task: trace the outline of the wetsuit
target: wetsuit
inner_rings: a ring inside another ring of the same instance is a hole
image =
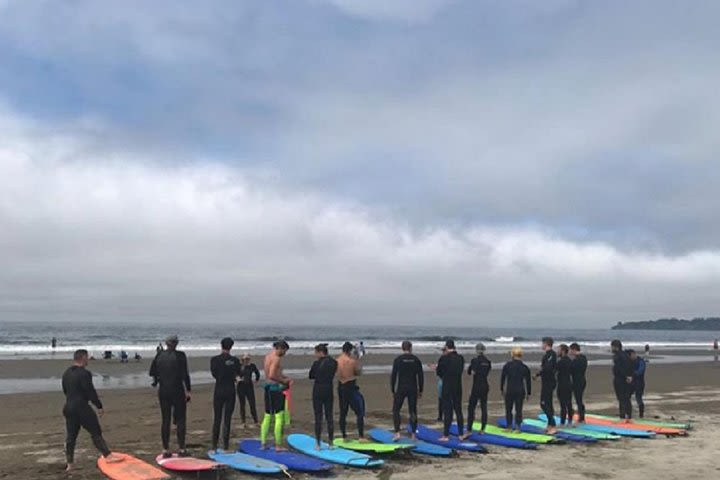
[[[638,408],[639,417],[643,419],[645,408],[643,398],[645,387],[645,380],[646,362],[643,358],[638,356],[634,362],[633,368],[634,370],[632,387]]]
[[[464,358],[455,351],[451,351],[439,359],[436,372],[443,382],[442,390],[444,429],[444,436],[448,436],[453,418],[453,413],[455,414],[460,437],[464,434],[464,427],[462,409],[462,376],[464,372]]]
[[[479,402],[481,410],[481,427],[484,432],[488,419],[488,411],[487,406],[489,389],[488,380],[488,376],[491,369],[491,361],[484,355],[479,355],[473,358],[467,372],[468,374],[473,376],[473,381],[471,393],[469,398],[468,415],[467,422],[468,428],[468,432],[472,431],[472,426],[474,422],[476,409]]]
[[[630,419],[632,416],[632,407],[630,398],[632,394],[632,385],[627,382],[627,378],[632,378],[634,373],[632,362],[626,352],[622,351],[618,351],[613,356],[613,384],[619,407],[619,417],[622,419]]]
[[[240,413],[243,424],[246,424],[246,408],[245,404],[247,400],[252,418],[256,425],[258,422],[258,418],[256,405],[255,392],[253,380],[253,375],[258,382],[260,378],[260,373],[256,365],[252,363],[245,365],[241,363],[238,373],[237,395],[240,406]]]
[[[328,356],[324,356],[313,363],[309,373],[309,378],[314,381],[312,393],[312,399],[315,423],[315,435],[318,445],[321,441],[323,415],[324,414],[327,425],[329,445],[333,445],[334,435],[333,405],[334,401],[333,382],[338,366],[337,361],[333,358]]]
[[[406,398],[408,403],[409,417],[409,422],[413,432],[417,430],[418,417],[417,412],[417,406],[418,398],[422,395],[424,387],[424,377],[422,364],[418,357],[410,353],[403,353],[394,360],[391,376],[391,390],[393,394],[393,407],[392,409],[395,433],[400,433],[401,414],[401,410]]]
[[[62,378],[62,388],[67,400],[63,409],[63,414],[66,420],[66,442],[65,446],[66,458],[68,464],[74,463],[74,453],[77,438],[81,427],[88,431],[96,448],[106,457],[111,453],[102,435],[102,431],[97,416],[90,406],[89,401],[98,409],[102,409],[103,407],[94,387],[91,373],[83,367],[77,366],[72,366],[65,371]]]
[[[556,426],[553,403],[553,393],[556,386],[556,374],[557,354],[551,349],[546,352],[542,358],[540,374],[541,382],[541,388],[540,405],[542,410],[547,417],[548,424],[551,428]]]
[[[339,416],[339,426],[344,439],[347,435],[346,431],[347,417],[350,407],[356,415],[358,432],[360,437],[364,437],[364,427],[365,405],[364,397],[361,394],[356,380],[352,380],[345,383],[338,382],[338,394],[340,411]]]
[[[211,372],[216,381],[213,398],[214,418],[212,436],[212,450],[217,449],[220,432],[221,422],[223,426],[223,448],[228,451],[232,416],[235,406],[235,379],[239,370],[240,362],[237,358],[224,352],[211,359]]]
[[[161,436],[164,450],[169,450],[169,444],[171,421],[175,422],[178,445],[181,450],[185,449],[187,403],[186,392],[191,392],[191,386],[187,358],[184,352],[167,349],[157,354],[151,365],[150,375],[154,380],[153,385],[159,385],[158,394],[162,417]]]
[[[585,422],[585,407],[583,399],[584,393],[586,386],[586,373],[588,362],[584,354],[577,354],[571,362],[571,372],[573,393],[577,407],[578,417],[580,422]]]
[[[529,368],[519,359],[513,359],[505,364],[501,373],[500,388],[504,398],[507,424],[509,429],[514,425],[519,429],[523,421],[523,404],[526,397],[531,395],[531,373]],[[515,411],[515,423],[513,423],[513,407]]]
[[[571,372],[572,370],[572,361],[568,356],[564,356],[558,359],[556,367],[557,369],[557,395],[560,406],[560,416],[562,425],[571,424],[573,420],[574,412],[572,402],[572,396],[573,388]]]

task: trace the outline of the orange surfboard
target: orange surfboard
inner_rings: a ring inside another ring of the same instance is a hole
[[[624,422],[620,419],[616,420],[610,420],[608,419],[595,417],[587,414],[585,420],[587,424],[594,425],[615,426],[627,429],[646,431],[650,431],[658,434],[672,436],[683,436],[687,435],[687,431],[679,429],[653,426],[649,425],[637,424],[631,422]],[[575,416],[575,421],[579,421],[579,417]]]
[[[124,458],[121,462],[115,463],[107,463],[103,457],[98,458],[98,467],[103,474],[112,480],[169,480],[171,477],[161,470],[137,458],[130,455],[114,452],[114,455]]]

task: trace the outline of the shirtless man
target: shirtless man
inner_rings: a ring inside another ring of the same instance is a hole
[[[365,402],[357,384],[357,377],[361,375],[362,369],[360,362],[353,354],[354,346],[349,342],[345,342],[342,348],[342,353],[337,359],[338,366],[337,370],[338,386],[338,392],[340,412],[339,417],[339,424],[343,439],[347,439],[346,425],[346,421],[349,408],[356,414],[359,437],[361,441],[365,441],[364,427]]]
[[[292,386],[293,380],[283,375],[282,360],[289,348],[288,342],[281,340],[273,343],[273,350],[265,356],[264,363],[264,370],[266,381],[264,389],[265,414],[261,426],[261,440],[262,448],[265,449],[267,444],[267,438],[273,417],[275,422],[274,429],[275,448],[277,452],[283,450],[283,427],[285,416],[285,400],[284,391],[288,389]]]

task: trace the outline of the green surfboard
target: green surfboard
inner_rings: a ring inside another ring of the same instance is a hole
[[[558,443],[558,439],[552,436],[548,435],[519,432],[520,433],[513,432],[509,432],[499,427],[492,425],[487,425],[485,429],[486,433],[523,440],[529,442],[541,444]],[[473,430],[480,430],[482,426],[479,422],[473,423]]]
[[[411,450],[415,445],[405,443],[391,444],[387,444],[375,442],[362,442],[358,440],[345,440],[338,438],[333,441],[334,446],[343,448],[349,450],[382,454],[383,453],[392,453],[405,450]]]

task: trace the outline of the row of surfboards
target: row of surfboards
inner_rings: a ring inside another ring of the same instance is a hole
[[[348,441],[336,439],[333,448],[324,443],[317,450],[314,437],[302,434],[292,434],[287,437],[288,444],[294,451],[276,451],[272,448],[263,450],[258,440],[244,440],[239,443],[237,452],[208,452],[209,460],[174,456],[170,458],[157,457],[156,461],[159,466],[169,471],[186,472],[197,472],[226,467],[249,473],[260,474],[276,474],[290,470],[315,473],[331,470],[334,465],[362,468],[379,468],[385,463],[382,459],[374,458],[370,454],[385,454],[403,451],[440,457],[450,456],[456,451],[487,453],[487,445],[524,449],[537,449],[539,445],[573,442],[589,443],[617,440],[622,437],[651,438],[657,435],[677,436],[686,434],[691,425],[683,423],[673,423],[645,420],[623,423],[613,417],[598,415],[586,415],[586,423],[571,427],[560,427],[556,435],[546,435],[547,419],[543,414],[536,419],[524,419],[519,431],[509,432],[504,419],[498,419],[498,426],[487,425],[484,433],[474,433],[465,441],[457,437],[457,425],[452,425],[450,441],[440,441],[441,432],[422,425],[418,426],[416,441],[406,438],[396,442],[391,432],[381,429],[372,429],[368,433],[373,442]],[[133,456],[120,454],[125,459],[118,463],[106,463],[102,457],[98,460],[99,469],[111,480],[158,480],[170,478],[165,472]],[[473,430],[479,430],[480,425],[476,423]]]

